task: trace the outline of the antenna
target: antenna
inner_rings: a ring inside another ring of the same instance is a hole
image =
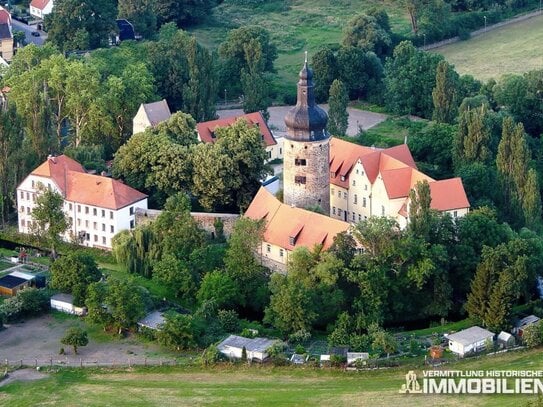
[[[308,60],[307,61],[308,53],[306,49],[305,54],[305,62],[304,60],[305,64],[307,64]]]

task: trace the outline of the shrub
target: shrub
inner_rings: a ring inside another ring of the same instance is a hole
[[[239,331],[240,325],[239,319],[237,313],[233,310],[219,310],[217,316],[219,323],[224,330],[229,333],[234,333]]]
[[[298,354],[305,354],[306,350],[305,350],[304,346],[300,345],[302,344],[297,344],[299,345],[296,345],[295,349],[295,353]]]
[[[307,341],[311,338],[311,333],[305,330],[306,329],[302,329],[297,331],[290,335],[288,339],[290,343],[295,344],[300,344]]]

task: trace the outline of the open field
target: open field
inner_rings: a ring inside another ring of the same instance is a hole
[[[540,49],[543,42],[543,15],[503,27],[502,27],[466,41],[462,41],[432,50],[432,52],[442,54],[451,64],[455,65],[457,71],[462,74],[470,74],[481,80],[486,80],[490,78],[497,78],[507,73],[520,73],[543,68],[543,54]]]
[[[256,5],[249,4],[245,6],[227,0],[213,10],[212,14],[206,23],[191,29],[201,43],[215,49],[225,38],[227,31],[243,25],[257,25],[265,28],[270,32],[273,42],[278,46],[278,58],[275,63],[280,81],[291,84],[296,82],[296,76],[303,62],[303,52],[307,49],[310,55],[326,44],[338,44],[341,40],[343,28],[353,16],[373,6],[383,7],[389,15],[391,26],[394,32],[408,34],[410,30],[410,24],[403,7],[399,6],[397,1],[391,0],[378,1],[374,0],[298,0],[294,1],[274,0],[269,0]]]
[[[174,368],[144,368],[120,370],[63,370],[39,381],[11,383],[3,387],[0,393],[0,404],[14,407],[52,405],[61,406],[179,406],[211,405],[230,406],[247,405],[270,406],[285,405],[386,406],[396,405],[409,406],[523,406],[530,400],[529,396],[505,395],[436,396],[399,394],[398,390],[404,381],[406,368],[359,372],[346,372],[334,370],[231,366],[223,366],[206,370],[197,367]],[[448,365],[448,369],[528,369],[532,370],[543,369],[543,354],[540,349],[467,360],[454,365]]]

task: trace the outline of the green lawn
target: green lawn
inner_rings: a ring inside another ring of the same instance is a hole
[[[119,370],[63,370],[37,382],[13,383],[3,387],[0,393],[0,404],[14,407],[51,405],[60,406],[180,406],[206,405],[227,406],[251,405],[260,406],[304,405],[335,406],[468,406],[522,406],[531,399],[527,396],[507,395],[478,395],[450,396],[404,395],[398,392],[408,368],[358,372],[348,372],[307,368],[276,368],[256,366],[222,366],[206,370],[198,367],[142,368]],[[543,352],[539,349],[468,360],[449,365],[448,369],[480,370],[543,369]],[[420,374],[420,366],[414,369]]]
[[[344,0],[299,0],[295,1],[275,0],[269,0],[257,5],[243,6],[227,0],[214,9],[211,16],[206,23],[190,30],[198,39],[201,43],[211,48],[215,48],[223,41],[228,31],[243,25],[258,25],[268,30],[278,49],[278,58],[275,63],[278,75],[278,83],[284,82],[291,84],[296,82],[297,74],[303,62],[303,53],[306,49],[311,56],[321,46],[327,44],[338,44],[341,40],[343,28],[354,15],[362,13],[370,7],[375,6],[382,7],[388,12],[393,31],[402,34],[408,34],[410,30],[410,24],[403,7],[399,6],[397,1],[389,0],[380,1],[374,0],[360,0],[356,1]]]
[[[538,16],[528,20],[494,30],[480,36],[436,49],[431,51],[444,55],[447,60],[456,67],[457,71],[462,74],[470,74],[479,79],[484,80],[491,78],[497,78],[507,73],[521,73],[533,70],[543,69],[543,55],[541,51],[541,44],[543,44],[543,16]]]

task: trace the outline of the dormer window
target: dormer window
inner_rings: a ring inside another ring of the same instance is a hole
[[[291,236],[289,238],[289,244],[292,246],[296,245],[295,244],[295,239],[296,241],[295,237]]]
[[[345,176],[342,176],[340,177],[341,181],[345,181]]]
[[[336,174],[335,172],[331,172],[330,174],[331,178],[335,178]]]
[[[216,135],[214,131],[211,131],[211,137],[212,139],[216,139]]]

